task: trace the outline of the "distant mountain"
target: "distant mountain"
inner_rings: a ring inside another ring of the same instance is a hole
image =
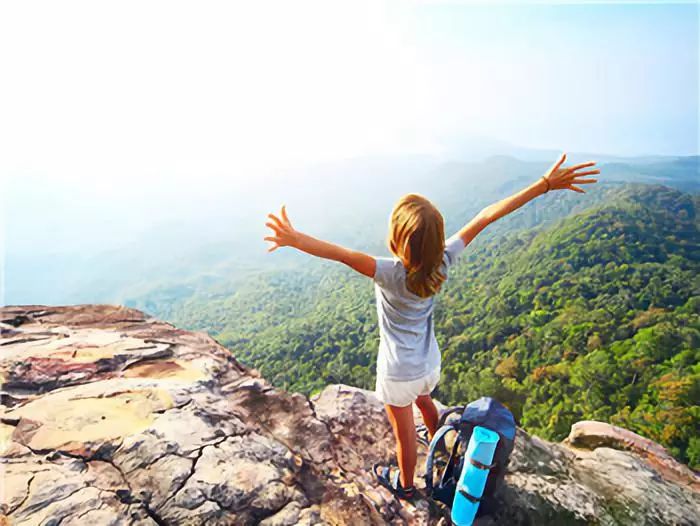
[[[532,148],[513,144],[506,141],[470,134],[464,134],[443,139],[442,143],[444,147],[440,156],[456,161],[467,162],[480,162],[494,156],[504,155],[526,161],[535,161],[546,162],[557,158],[562,152],[556,149]],[[597,152],[581,152],[569,152],[569,158],[574,159],[594,159],[600,162],[615,162],[637,164],[643,164],[651,162],[667,162],[683,156],[653,155],[616,155]]]
[[[285,202],[296,225],[322,237],[369,251],[383,250],[389,212],[395,201],[406,192],[420,192],[432,199],[444,213],[449,228],[453,229],[484,206],[530,183],[548,168],[559,152],[549,152],[545,155],[523,155],[528,161],[508,155],[493,155],[482,160],[460,161],[468,155],[450,157],[422,156],[379,156],[300,166],[279,174],[264,187],[237,192],[222,185],[203,190],[188,204],[154,196],[150,201],[134,187],[132,196],[123,188],[119,192],[130,197],[111,203],[108,193],[100,202],[87,202],[87,197],[55,183],[37,181],[11,184],[8,195],[5,274],[6,278],[5,303],[42,303],[121,302],[166,288],[196,287],[196,282],[212,282],[247,276],[253,271],[300,263],[298,256],[277,252],[274,259],[265,257],[265,215]],[[570,163],[593,159],[601,161],[602,181],[659,183],[687,191],[699,191],[698,157],[621,159],[608,163],[599,156],[569,155]],[[493,150],[522,154],[518,149]],[[590,194],[594,199],[601,194],[595,189]],[[169,220],[160,218],[167,211]]]

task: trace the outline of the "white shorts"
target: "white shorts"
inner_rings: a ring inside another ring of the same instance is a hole
[[[406,381],[395,381],[377,376],[375,392],[376,396],[382,403],[401,407],[407,406],[413,403],[418,396],[430,394],[439,382],[441,370],[440,365],[432,371],[423,377],[414,380]]]

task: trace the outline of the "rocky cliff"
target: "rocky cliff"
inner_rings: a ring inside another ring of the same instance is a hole
[[[312,399],[276,389],[205,334],[184,331],[131,309],[104,304],[63,307],[29,306],[0,308],[0,343],[2,486],[0,493],[0,524],[34,525],[171,524],[243,525],[342,524],[445,524],[445,510],[424,498],[411,505],[397,500],[374,482],[368,470],[376,462],[393,460],[392,434],[381,405],[369,392],[334,384]],[[629,432],[597,423],[580,423],[564,444],[549,443],[519,431],[499,516],[481,523],[517,525],[574,524],[700,524],[700,478],[665,454],[664,449]]]

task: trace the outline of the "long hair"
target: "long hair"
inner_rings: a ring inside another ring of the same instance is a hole
[[[444,233],[444,221],[442,215],[428,199],[418,194],[407,194],[400,199],[393,208],[390,221],[388,244],[391,252],[401,260],[406,269],[406,284],[409,291],[422,298],[427,298],[437,293],[446,278],[440,271],[445,244]]]

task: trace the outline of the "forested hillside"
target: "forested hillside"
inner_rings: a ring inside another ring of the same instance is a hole
[[[517,412],[522,425],[533,432],[558,439],[564,437],[572,422],[586,417],[621,424],[670,447],[675,454],[695,465],[700,461],[700,445],[697,438],[700,421],[700,302],[698,275],[700,256],[697,210],[699,200],[658,186],[627,192],[615,202],[576,216],[544,231],[530,232],[493,242],[473,252],[455,270],[442,298],[436,321],[443,335],[443,393],[448,401],[468,400],[487,392],[508,403]]]
[[[692,467],[700,465],[700,409],[697,404],[700,399],[700,241],[698,229],[698,197],[660,186],[629,185],[607,189],[590,202],[591,208],[560,220],[524,230],[512,222],[519,217],[523,227],[539,222],[525,220],[534,208],[510,219],[511,228],[498,227],[469,246],[453,269],[436,303],[435,329],[443,354],[443,375],[437,396],[448,404],[461,403],[490,394],[509,404],[526,430],[554,440],[563,438],[574,421],[589,418],[620,424],[663,444]],[[243,361],[260,369],[277,386],[309,393],[335,381],[372,389],[378,336],[372,282],[337,264],[310,261],[307,267],[256,274],[231,286],[212,289],[167,306],[166,318],[186,327],[207,330]],[[166,306],[152,299],[146,308],[154,314]]]

